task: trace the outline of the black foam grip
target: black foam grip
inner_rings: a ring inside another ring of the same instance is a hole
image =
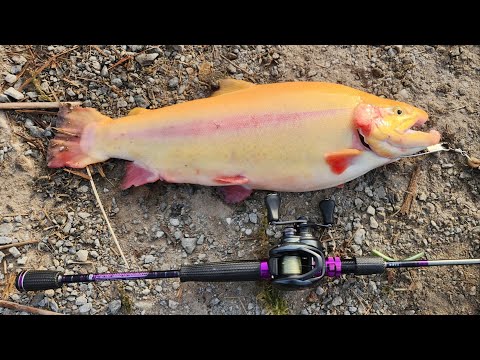
[[[235,262],[222,262],[206,264],[191,265],[183,266],[180,272],[180,279],[182,282],[189,281],[253,281],[261,279],[260,272],[260,262],[256,261],[237,261]]]
[[[379,257],[359,257],[355,259],[356,263],[356,267],[355,274],[359,275],[363,275],[378,274],[385,272],[385,263],[383,259]]]
[[[41,270],[26,270],[17,275],[15,282],[16,290],[23,291],[32,291],[54,289],[58,288],[62,285],[60,281],[61,277],[61,273],[57,271]]]

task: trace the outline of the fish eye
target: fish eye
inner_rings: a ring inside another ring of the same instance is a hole
[[[403,111],[399,108],[396,109],[396,114],[398,115],[402,115]]]

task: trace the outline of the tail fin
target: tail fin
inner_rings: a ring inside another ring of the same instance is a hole
[[[108,158],[93,150],[95,140],[93,136],[94,124],[106,120],[110,119],[94,109],[77,107],[71,110],[63,106],[58,113],[58,121],[59,127],[56,128],[58,132],[54,139],[50,142],[47,158],[49,168],[58,168],[66,166],[73,168],[83,168],[90,164],[107,160]]]

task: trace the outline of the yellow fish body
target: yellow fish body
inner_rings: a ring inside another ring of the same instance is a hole
[[[226,201],[237,202],[248,196],[253,189],[297,192],[324,189],[345,183],[377,167],[396,160],[401,156],[413,154],[440,141],[440,134],[433,130],[428,133],[410,130],[413,125],[421,125],[429,118],[425,111],[404,103],[381,98],[343,85],[317,82],[293,82],[257,85],[237,80],[227,79],[220,82],[220,89],[211,97],[191,101],[153,110],[136,108],[126,117],[112,119],[90,108],[76,108],[66,115],[60,132],[50,144],[48,165],[53,168],[66,166],[80,168],[112,158],[131,160],[121,188],[127,188],[161,180],[174,183],[188,183],[212,186],[225,186]]]

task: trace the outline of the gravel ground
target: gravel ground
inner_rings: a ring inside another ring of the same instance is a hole
[[[100,46],[0,46],[0,101],[80,101],[113,117],[125,115],[133,106],[156,108],[210,95],[220,78],[231,77],[259,83],[306,80],[337,82],[391,98],[410,102],[429,111],[431,119],[428,126],[440,130],[444,140],[480,158],[480,125],[478,120],[480,107],[480,46],[151,46],[136,45]],[[87,180],[62,170],[46,168],[45,152],[56,118],[45,113],[9,111],[0,116],[0,246],[28,240],[39,240],[36,244],[0,250],[0,296],[12,301],[67,314],[263,314],[275,312],[265,300],[265,286],[260,283],[182,283],[177,280],[139,281],[70,285],[56,290],[23,294],[9,287],[11,279],[21,269],[54,269],[65,273],[122,271],[121,260],[110,236]],[[403,160],[375,170],[339,188],[298,194],[282,193],[282,218],[292,218],[304,215],[319,221],[318,202],[329,195],[337,202],[335,228],[323,238],[330,254],[343,256],[368,255],[374,248],[395,258],[403,258],[424,250],[429,259],[455,257],[480,257],[479,172],[467,166],[464,158],[455,153],[443,153],[420,158]],[[242,204],[226,205],[213,187],[157,183],[122,191],[118,187],[124,172],[124,161],[110,160],[95,170],[94,179],[121,245],[133,269],[174,269],[184,264],[263,257],[278,240],[280,228],[265,227],[264,191],[258,191]],[[326,279],[316,289],[279,293],[285,304],[284,314],[479,314],[479,267],[455,267],[390,271],[383,275]],[[404,216],[399,213],[412,173],[419,166],[418,189],[410,213]],[[0,308],[0,314],[14,314],[12,310]]]

